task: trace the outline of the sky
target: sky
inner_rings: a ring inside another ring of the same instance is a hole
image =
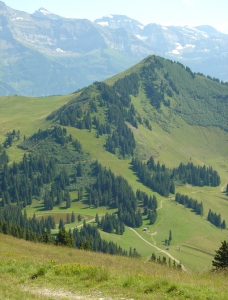
[[[68,18],[87,19],[93,21],[106,15],[113,14],[125,15],[140,22],[144,25],[151,23],[155,23],[167,26],[171,25],[180,26],[188,25],[187,26],[209,25],[224,33],[228,33],[228,0],[3,0],[7,6],[12,8],[30,13],[30,14],[42,7],[53,13]]]

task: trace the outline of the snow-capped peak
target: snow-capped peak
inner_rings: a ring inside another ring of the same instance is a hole
[[[44,8],[40,8],[38,11],[43,14],[46,15],[48,15],[52,13],[50,12]]]

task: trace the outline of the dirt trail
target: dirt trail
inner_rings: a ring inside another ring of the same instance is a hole
[[[221,192],[224,192],[228,183],[225,184],[225,185],[221,187]]]
[[[178,264],[182,263],[174,257],[169,253],[167,251],[163,250],[149,242],[145,239],[134,229],[130,227],[127,227],[130,229],[145,242],[159,251],[165,254],[172,259]],[[187,272],[186,268],[181,264],[182,268],[183,271]]]

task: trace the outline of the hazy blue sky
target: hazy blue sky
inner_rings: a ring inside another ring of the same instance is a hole
[[[131,18],[138,20],[144,25],[151,23],[156,23],[164,25],[187,25],[191,26],[204,25],[210,25],[222,32],[228,33],[228,0],[4,0],[5,4],[15,9],[32,13],[41,7],[45,8],[51,12],[66,17],[94,20],[108,14],[117,14],[126,15]]]

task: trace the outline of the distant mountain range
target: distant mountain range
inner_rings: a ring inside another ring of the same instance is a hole
[[[156,24],[150,24],[146,26],[126,16],[118,15],[111,15],[98,19],[93,22],[85,19],[69,19],[53,14],[42,7],[32,15],[6,6],[4,2],[0,1],[0,53],[1,57],[0,64],[0,95],[16,94],[41,96],[70,93],[95,81],[100,81],[122,71],[138,62],[150,54],[162,56],[182,63],[189,66],[193,71],[203,73],[224,81],[228,81],[228,35],[221,33],[209,26],[200,26],[192,28],[185,26],[163,26]]]

